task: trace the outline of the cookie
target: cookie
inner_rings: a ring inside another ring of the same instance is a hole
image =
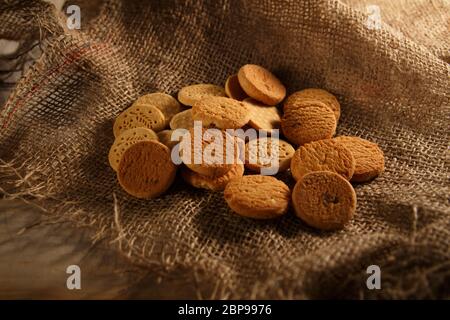
[[[140,141],[126,149],[119,163],[117,174],[119,183],[126,192],[135,197],[140,198],[153,198],[159,196],[169,188],[174,180],[176,173],[176,167],[171,160],[170,150],[163,144],[155,140]]]
[[[182,178],[189,184],[194,187],[199,188],[215,191],[223,191],[228,183],[232,180],[239,177],[243,176],[244,170],[244,164],[235,164],[231,169],[222,176],[214,177],[210,177],[198,174],[197,172],[193,171],[186,167],[182,167],[181,174]]]
[[[241,101],[248,97],[248,96],[242,88],[239,83],[238,77],[237,75],[233,75],[227,78],[225,85],[225,92],[228,97],[237,100]]]
[[[150,105],[137,105],[129,108],[120,114],[117,118],[114,124],[113,131],[116,138],[124,131],[130,129],[140,127],[151,129],[156,132],[163,130],[165,126],[165,120],[164,116],[160,110],[154,106]]]
[[[226,97],[225,90],[221,87],[216,85],[210,84],[198,84],[194,85],[191,85],[183,88],[179,91],[178,96],[178,100],[183,104],[188,106],[192,106],[196,103],[208,97],[218,96],[221,97]]]
[[[281,118],[279,110],[274,106],[267,106],[251,98],[248,98],[243,101],[249,107],[250,113],[250,117],[249,124],[252,128],[266,131],[270,133],[273,129],[279,129],[281,125]]]
[[[179,141],[172,141],[171,139],[173,131],[174,130],[164,130],[157,133],[158,140],[165,145],[170,149],[172,149],[175,145],[179,143]]]
[[[208,97],[194,104],[192,108],[192,116],[194,120],[201,121],[203,127],[211,127],[211,126],[222,129],[233,129],[240,128],[249,122],[250,112],[248,106],[242,102],[232,99],[224,97]]]
[[[304,89],[305,90],[298,91],[289,96],[284,104],[284,111],[288,110],[288,109],[296,106],[300,102],[307,100],[317,100],[323,103],[331,109],[334,113],[337,121],[339,120],[341,111],[340,104],[336,97],[332,94],[325,90],[321,89],[314,88]]]
[[[324,104],[318,101],[304,107],[287,109],[281,121],[281,126],[284,136],[292,143],[298,145],[302,145],[306,143],[318,140],[327,139],[331,138],[335,134],[337,122],[333,111]]]
[[[252,171],[260,173],[262,168],[269,167],[271,166],[273,162],[277,163],[276,167],[278,168],[276,173],[286,171],[290,166],[290,162],[296,150],[287,142],[276,138],[266,137],[268,138],[262,138],[254,139],[246,143],[245,148],[245,167]],[[278,143],[278,154],[273,147],[277,146]],[[273,143],[274,140],[277,143]]]
[[[132,107],[139,105],[151,105],[159,109],[163,113],[165,120],[165,124],[166,128],[169,125],[170,121],[175,114],[181,112],[181,107],[178,101],[173,97],[164,93],[158,92],[144,95],[139,98],[133,103]]]
[[[267,219],[279,217],[287,211],[290,199],[290,191],[287,185],[283,182],[271,176],[252,175],[248,175],[235,179],[228,183],[224,191],[224,198],[230,208],[241,216],[258,219]]]
[[[191,170],[205,176],[212,177],[219,177],[231,170],[236,163],[240,163],[239,154],[239,150],[236,138],[218,129],[192,128],[182,138],[180,146],[180,153],[182,162]]]
[[[267,105],[275,105],[281,102],[284,98],[286,94],[286,89],[279,79],[266,69],[260,66],[252,64],[247,64],[240,68],[238,75],[239,82],[242,88],[246,93],[249,96]]]
[[[139,127],[124,131],[116,138],[113,144],[110,149],[108,157],[111,168],[116,172],[121,158],[126,149],[130,146],[140,141],[153,140],[158,140],[158,137],[154,131],[146,128]]]
[[[306,223],[315,228],[323,230],[334,230],[343,228],[352,218],[355,212],[356,206],[356,194],[351,184],[341,176],[335,173],[326,171],[319,171],[307,174],[300,180],[296,184],[292,193],[292,201],[296,215]]]
[[[385,167],[384,154],[377,144],[361,138],[352,136],[340,136],[333,139],[339,142],[349,149],[355,159],[355,169],[351,181],[358,182],[363,182],[371,180],[384,171]]]
[[[192,109],[188,109],[188,110],[183,111],[174,115],[171,121],[170,122],[170,127],[172,130],[181,129],[188,129],[193,127],[194,125],[194,121],[192,117]]]
[[[345,179],[350,180],[355,170],[355,160],[350,150],[340,143],[332,139],[328,139],[326,140],[320,140],[305,144],[296,150],[291,162],[291,172],[295,180],[300,180],[305,175],[311,172],[318,171],[329,171],[334,172],[344,177]]]

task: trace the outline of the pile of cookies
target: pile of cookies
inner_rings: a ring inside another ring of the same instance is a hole
[[[353,217],[356,206],[356,194],[350,182],[364,182],[372,180],[384,170],[384,156],[377,144],[358,137],[342,136],[333,138],[340,115],[340,104],[334,95],[322,89],[307,89],[296,92],[286,98],[286,88],[276,76],[262,66],[247,64],[226,80],[224,88],[211,84],[197,84],[182,88],[178,94],[178,99],[163,93],[153,93],[142,96],[117,117],[113,128],[115,139],[109,153],[110,166],[116,171],[119,183],[126,192],[138,198],[153,198],[165,192],[174,181],[178,167],[182,178],[191,186],[216,191],[223,191],[225,200],[231,209],[242,216],[258,219],[274,218],[285,214],[291,203],[297,216],[310,226],[324,230],[333,230],[341,228]],[[262,172],[276,162],[276,172],[290,171],[296,183],[292,191],[284,182]],[[266,134],[254,137],[230,135],[228,129],[245,130],[250,127]],[[277,133],[280,128],[285,140],[280,139]],[[193,143],[195,135],[200,137],[199,143]],[[207,157],[203,150],[214,150]],[[278,106],[284,100],[282,112]],[[277,161],[267,162],[267,154],[269,159]],[[202,127],[197,127],[198,120]]]

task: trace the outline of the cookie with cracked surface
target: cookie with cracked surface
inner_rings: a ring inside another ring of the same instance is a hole
[[[315,228],[322,230],[334,230],[343,228],[353,217],[356,209],[356,194],[351,184],[341,176],[335,173],[326,171],[320,171],[307,174],[300,180],[296,184],[292,193],[292,202],[296,215],[307,224]]]
[[[178,100],[183,104],[188,106],[192,106],[196,103],[206,98],[211,97],[217,96],[222,97],[226,97],[226,94],[224,88],[213,84],[196,84],[194,85],[186,86],[181,89],[178,94]]]
[[[320,140],[305,144],[296,150],[291,161],[291,172],[295,180],[300,180],[305,175],[311,172],[318,171],[329,171],[334,172],[344,177],[345,179],[350,180],[353,175],[355,168],[355,160],[350,150],[342,144],[332,139],[325,140]]]
[[[181,176],[186,182],[194,187],[206,189],[214,191],[223,191],[228,183],[232,180],[239,177],[243,176],[244,170],[244,165],[239,163],[234,165],[231,169],[222,176],[214,177],[210,177],[202,175],[184,166],[181,170]]]
[[[289,96],[286,100],[284,104],[283,110],[286,111],[291,108],[294,108],[298,106],[302,107],[301,102],[309,100],[317,100],[323,103],[329,107],[334,113],[337,121],[339,120],[341,111],[340,104],[336,97],[328,91],[322,89],[314,88],[308,88],[294,93]]]
[[[252,175],[248,175],[232,180],[226,187],[224,193],[224,197],[229,207],[238,214],[242,216],[257,219],[266,219],[275,218],[283,215],[288,209],[291,193],[287,185],[283,182],[271,176]]]

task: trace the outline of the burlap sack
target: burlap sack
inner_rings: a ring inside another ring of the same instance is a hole
[[[64,20],[51,6],[39,1],[9,1],[0,6],[0,38],[19,39],[40,39],[44,54],[21,79],[0,114],[0,187],[5,196],[22,198],[42,206],[52,220],[69,220],[80,226],[95,229],[98,239],[107,239],[135,263],[164,279],[182,274],[193,281],[179,280],[185,286],[196,286],[203,297],[220,298],[424,298],[449,297],[450,263],[449,236],[450,219],[447,150],[449,138],[449,66],[422,43],[418,44],[390,32],[387,26],[374,30],[367,27],[367,17],[343,4],[335,1],[234,1],[154,2],[115,0],[96,6],[91,1],[85,15],[82,2],[82,30],[68,31]],[[157,90],[174,94],[184,85],[201,82],[221,84],[242,65],[250,62],[264,65],[280,76],[290,92],[306,87],[326,88],[338,96],[343,106],[338,134],[356,135],[378,142],[385,152],[387,172],[372,182],[355,186],[358,199],[357,216],[345,230],[331,233],[318,232],[306,226],[291,213],[279,220],[262,222],[240,218],[228,209],[221,194],[191,189],[179,181],[165,196],[149,201],[132,199],[121,190],[107,160],[108,150],[113,141],[112,124],[114,118],[141,94]],[[377,265],[381,267],[382,290],[367,290],[368,265]]]

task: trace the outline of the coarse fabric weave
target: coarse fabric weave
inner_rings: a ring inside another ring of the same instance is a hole
[[[159,274],[162,281],[179,277],[180,286],[193,285],[203,298],[448,298],[450,294],[450,218],[448,168],[450,67],[445,60],[449,47],[441,29],[432,27],[434,37],[420,36],[418,43],[406,33],[396,35],[387,24],[373,30],[367,22],[368,16],[338,1],[138,1],[112,0],[99,3],[88,1],[80,2],[82,30],[67,30],[65,17],[48,4],[40,1],[7,1],[0,4],[0,38],[23,40],[39,39],[43,54],[21,79],[0,111],[0,189],[5,197],[20,197],[41,206],[53,221],[71,221],[81,228],[89,227],[97,232],[94,241],[105,238],[145,271]],[[181,87],[195,83],[224,84],[225,79],[247,63],[260,64],[273,71],[292,92],[308,87],[324,88],[337,95],[343,107],[337,134],[355,135],[377,142],[385,152],[387,170],[373,182],[355,185],[358,200],[356,217],[343,231],[320,232],[305,225],[291,212],[276,221],[256,221],[239,217],[227,207],[222,194],[194,189],[179,181],[164,195],[151,201],[131,198],[118,185],[114,171],[108,166],[108,151],[113,142],[113,120],[138,97],[148,92],[161,91],[175,95]],[[382,290],[367,290],[367,269],[371,264],[381,267]],[[448,23],[450,13],[441,2],[431,1],[441,7],[436,23]],[[430,15],[424,10],[415,14]]]

